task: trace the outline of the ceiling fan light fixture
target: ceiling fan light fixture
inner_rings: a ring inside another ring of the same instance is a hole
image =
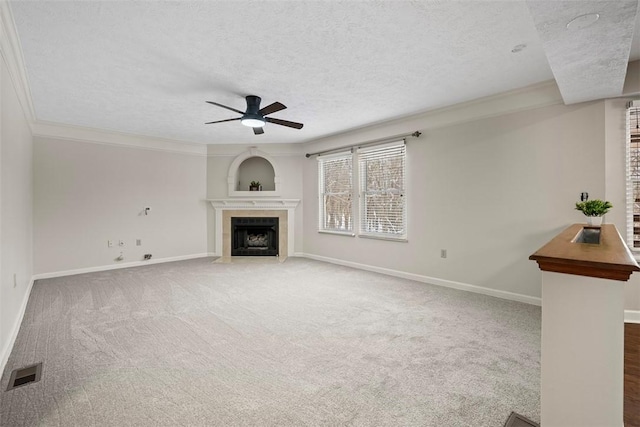
[[[263,118],[257,117],[244,117],[241,119],[241,123],[246,126],[254,128],[258,127],[262,127],[264,126],[266,122]]]

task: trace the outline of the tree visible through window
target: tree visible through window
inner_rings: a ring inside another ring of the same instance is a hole
[[[352,202],[353,187],[352,174],[352,153],[346,153],[341,155],[335,156],[328,158],[319,158],[320,207],[320,230],[331,231],[353,231]]]
[[[360,202],[360,232],[364,234],[382,234],[391,237],[405,237],[406,218],[405,213],[405,145],[403,144],[359,151],[361,197]]]
[[[378,236],[386,238],[399,239],[406,239],[405,154],[404,140],[382,146],[360,149],[355,153],[343,153],[319,158],[319,194],[320,198],[319,231],[353,232],[356,227],[360,236]],[[356,160],[358,165],[357,174],[353,175],[353,164]],[[359,198],[358,204],[353,202],[353,194],[358,194]],[[356,218],[357,220],[357,226],[353,225]],[[357,208],[357,214],[351,211]]]

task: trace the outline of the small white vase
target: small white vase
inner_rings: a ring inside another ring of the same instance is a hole
[[[591,226],[598,226],[598,227],[602,225],[602,220],[603,220],[602,216],[599,216],[595,217],[587,217],[588,225]]]

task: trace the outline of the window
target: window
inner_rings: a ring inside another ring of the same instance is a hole
[[[628,221],[627,227],[628,243],[630,247],[636,250],[640,250],[640,108],[635,106],[627,109],[627,207]]]
[[[362,148],[352,152],[319,157],[319,232],[343,232],[351,234],[356,230],[359,236],[402,240],[406,239],[406,232],[405,161],[406,153],[404,141],[398,141],[369,148]],[[353,194],[358,194],[358,200],[354,203]],[[358,166],[354,175],[353,164]]]
[[[389,237],[402,238],[406,237],[406,214],[404,188],[405,178],[405,144],[395,144],[388,146],[358,151],[359,166],[360,196],[360,233],[367,235],[379,235]]]
[[[350,152],[337,155],[324,157],[320,157],[318,167],[319,175],[320,196],[319,231],[352,232],[353,228],[352,201],[353,187],[352,172],[352,155]]]

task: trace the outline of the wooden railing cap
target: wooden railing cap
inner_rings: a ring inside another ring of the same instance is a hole
[[[640,267],[633,256],[616,228],[613,224],[603,224],[601,228],[600,244],[578,243],[572,243],[575,238],[587,224],[573,224],[555,237],[528,258],[537,261],[540,269],[546,271],[623,281],[627,281],[634,271],[640,271]]]

